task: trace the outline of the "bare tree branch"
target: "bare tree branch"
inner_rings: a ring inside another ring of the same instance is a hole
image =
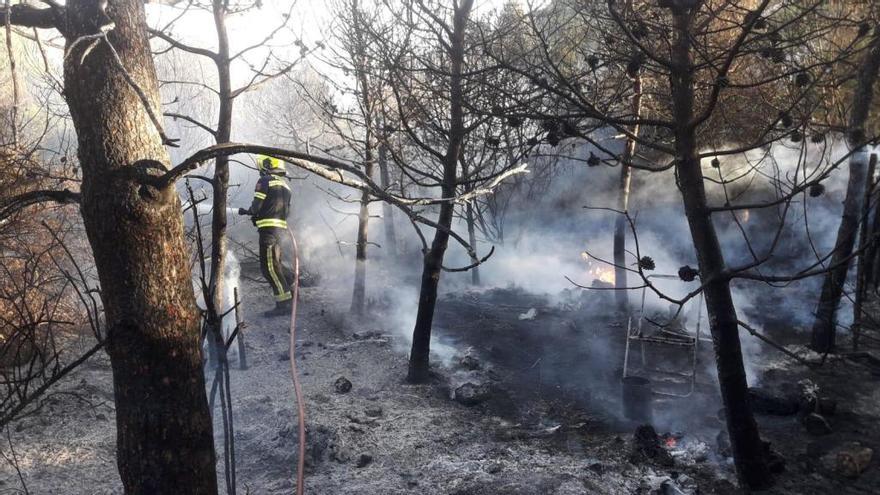
[[[0,201],[0,222],[2,222],[15,213],[29,206],[40,203],[53,201],[62,204],[72,204],[79,203],[81,198],[80,193],[66,190],[41,190],[31,191]]]

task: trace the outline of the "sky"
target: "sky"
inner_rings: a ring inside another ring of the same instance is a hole
[[[293,43],[300,39],[306,47],[313,48],[319,41],[328,44],[332,37],[328,32],[332,27],[331,6],[336,2],[324,0],[264,0],[261,8],[227,17],[227,23],[232,53],[253,45],[262,43],[268,35],[284,23],[285,16],[290,12],[290,19],[282,29],[276,33],[265,47],[253,50],[232,65],[233,87],[244,86],[252,77],[251,65],[262,66],[270,50],[285,63],[296,58],[299,47]],[[147,3],[147,20],[150,26],[170,32],[173,37],[192,46],[216,50],[216,33],[211,11],[203,9],[192,9],[181,17],[182,8],[189,2],[181,0],[178,7],[155,3]],[[475,0],[474,15],[483,15],[512,1],[523,5],[527,4],[527,0]],[[334,71],[321,61],[321,54],[308,57],[307,62],[325,74]],[[170,29],[164,29],[173,20],[175,25]],[[201,5],[209,5],[208,0],[200,0]],[[282,66],[282,62],[276,61],[275,68]],[[366,4],[374,0],[360,0]],[[273,66],[268,66],[267,71],[272,72]],[[452,0],[441,0],[450,4]]]
[[[229,23],[230,35],[234,42],[245,44],[260,40],[280,22],[283,14],[290,10],[292,2],[288,0],[264,0],[263,8],[230,18]],[[326,0],[297,0],[293,5],[293,19],[289,24],[294,33],[302,37],[303,41],[313,42],[324,37],[323,32],[331,22],[328,4],[333,3]],[[188,15],[179,25],[186,28],[186,38],[211,43],[214,38],[213,23],[208,11]],[[161,25],[163,20],[168,20],[176,16],[180,9],[157,4],[148,4],[148,15],[153,26]],[[502,6],[510,0],[476,0],[474,9],[477,14],[484,13]],[[517,3],[525,4],[527,0],[512,0]]]

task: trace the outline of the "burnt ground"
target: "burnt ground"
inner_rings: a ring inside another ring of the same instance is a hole
[[[551,299],[509,288],[445,295],[438,309],[437,331],[442,343],[459,350],[436,361],[437,378],[431,384],[415,386],[402,383],[406,372],[405,341],[388,327],[379,303],[374,316],[356,321],[346,319],[347,293],[316,285],[302,290],[297,350],[306,400],[308,429],[307,494],[534,494],[739,493],[728,480],[732,477],[730,461],[717,452],[715,437],[722,426],[716,415],[720,406],[710,371],[702,371],[697,393],[686,399],[655,400],[655,425],[660,433],[676,432],[677,444],[668,448],[675,461],[670,467],[651,460],[629,458],[636,424],[620,418],[620,372],[623,335],[622,317],[608,311],[609,299],[575,293]],[[61,384],[38,411],[13,425],[2,451],[11,458],[10,442],[31,494],[121,494],[115,467],[112,385],[107,359],[102,356],[87,364]],[[232,371],[239,493],[276,494],[292,493],[296,444],[295,409],[290,378],[286,319],[259,316],[271,303],[264,284],[241,279],[248,326],[245,337],[250,368]],[[833,358],[818,372],[808,374],[825,396],[838,399],[838,410],[829,419],[833,433],[816,437],[806,432],[797,416],[758,416],[764,435],[785,458],[787,467],[770,494],[876,493],[880,475],[877,454],[859,479],[844,478],[824,466],[820,456],[842,442],[856,439],[876,450],[880,445],[880,380],[869,364]],[[768,349],[761,354],[762,386],[792,390],[809,372],[792,360]],[[20,489],[16,472],[7,461],[0,468],[0,494]],[[459,385],[472,382],[480,394],[469,407],[451,399]],[[344,376],[354,384],[348,393],[337,393],[333,383]],[[659,353],[656,361],[682,364],[681,356]],[[703,370],[712,370],[710,350],[707,345],[701,358]],[[384,301],[385,310],[392,310],[396,301]]]
[[[615,433],[626,438],[636,424],[622,418],[620,385],[626,316],[610,311],[615,304],[609,292],[568,293],[553,297],[532,295],[518,289],[507,288],[447,297],[439,309],[438,326],[458,348],[468,345],[485,350],[485,356],[507,376],[506,390],[517,396],[516,404],[528,412],[526,404],[546,403],[561,405],[542,413],[562,418],[575,411],[587,411],[598,420],[595,432]],[[839,339],[840,354],[823,358],[802,346],[809,334],[778,317],[778,311],[762,330],[813,368],[768,346],[751,346],[749,360],[757,377],[755,385],[765,395],[789,407],[787,411],[778,410],[778,406],[755,407],[763,438],[784,458],[786,467],[769,493],[825,494],[832,493],[880,493],[880,457],[876,453],[880,443],[880,370],[876,322],[869,318],[859,353],[850,351],[851,341],[846,333]],[[699,352],[697,382],[694,393],[684,399],[655,395],[653,424],[659,432],[673,432],[679,445],[669,450],[676,456],[676,467],[715,467],[714,476],[732,476],[730,460],[719,450],[717,436],[725,428],[721,418],[724,410],[717,389],[711,343],[705,343]],[[837,450],[855,441],[876,452],[861,476],[845,476],[830,462]],[[689,356],[678,349],[647,347],[648,366],[686,373]],[[816,407],[804,405],[801,392],[807,380],[817,389],[828,431],[808,431],[804,416]],[[639,355],[636,351],[634,374],[651,377],[656,391],[686,393],[688,380],[639,367]],[[872,300],[869,311],[880,316],[880,301]],[[537,309],[535,319],[519,319],[533,308]],[[707,445],[712,449],[708,456],[693,455]],[[718,488],[711,481],[700,489],[705,492]],[[750,319],[762,318],[761,313],[749,315]],[[742,340],[755,339],[743,332]],[[473,318],[481,321],[477,324],[468,323]],[[829,403],[833,410],[824,410]]]

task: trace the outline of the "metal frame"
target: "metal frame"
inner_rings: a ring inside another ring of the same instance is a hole
[[[623,378],[630,376],[628,372],[630,348],[632,342],[638,342],[641,347],[642,368],[646,371],[678,375],[690,378],[690,390],[685,394],[680,394],[669,392],[654,391],[655,394],[682,398],[690,397],[695,390],[699,347],[701,341],[712,341],[701,337],[701,328],[703,308],[703,293],[699,293],[696,312],[696,323],[693,335],[688,334],[684,335],[658,327],[660,335],[644,336],[642,332],[645,315],[645,306],[647,287],[643,287],[641,291],[641,303],[637,315],[630,315],[627,322],[625,350],[623,368]],[[645,348],[645,343],[661,345],[687,347],[691,348],[691,373],[672,372],[647,368]],[[652,279],[681,280],[678,275],[652,274],[645,278]],[[682,313],[686,313],[687,305],[682,309]],[[683,330],[687,332],[687,328],[683,326]]]

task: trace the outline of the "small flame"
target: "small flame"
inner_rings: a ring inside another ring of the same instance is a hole
[[[665,446],[668,448],[675,448],[677,445],[677,441],[675,437],[671,436],[670,436],[665,439]]]
[[[615,277],[614,270],[609,267],[595,267],[588,271],[594,278],[606,283],[613,284],[615,281]]]
[[[602,264],[595,264],[588,253],[582,251],[581,256],[587,264],[587,273],[595,279],[605,283],[611,284],[615,284],[615,273],[613,267]]]

